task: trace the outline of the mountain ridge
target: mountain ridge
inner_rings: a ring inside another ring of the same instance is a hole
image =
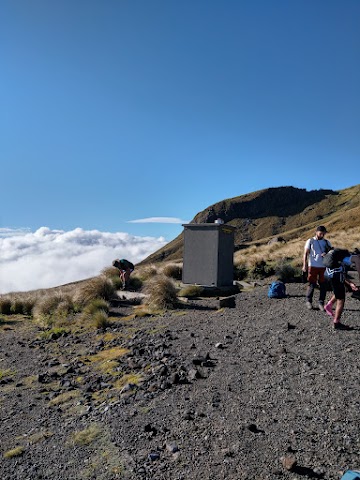
[[[222,200],[197,213],[190,223],[213,223],[217,218],[221,218],[225,223],[235,227],[235,249],[245,248],[249,245],[266,243],[275,236],[280,235],[288,241],[303,236],[315,228],[318,223],[325,223],[328,229],[337,230],[343,230],[359,224],[358,220],[360,216],[360,184],[340,190],[322,189],[309,191],[291,186],[273,187]],[[143,260],[140,265],[165,261],[182,261],[183,251],[183,232],[166,245]]]

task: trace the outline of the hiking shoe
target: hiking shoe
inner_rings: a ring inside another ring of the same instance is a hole
[[[329,316],[334,317],[334,314],[332,308],[332,304],[329,303],[325,305],[324,310]]]
[[[309,301],[307,301],[306,304],[306,308],[310,310],[312,310],[312,303]]]
[[[333,326],[334,330],[352,330],[352,327],[349,326],[341,323],[342,322],[336,322],[338,323],[333,323]]]
[[[324,307],[324,303],[320,302],[319,301],[318,308],[320,311],[324,311],[325,310]]]

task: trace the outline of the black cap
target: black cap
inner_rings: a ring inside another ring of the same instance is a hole
[[[316,229],[316,231],[323,232],[323,233],[327,233],[327,230],[325,226],[318,226]]]

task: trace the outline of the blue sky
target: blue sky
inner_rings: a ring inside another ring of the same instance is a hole
[[[360,129],[360,2],[356,0],[335,1],[331,0],[235,0],[64,0],[56,2],[41,0],[4,0],[0,6],[0,102],[0,159],[1,163],[0,226],[8,237],[11,230],[28,229],[33,233],[41,227],[68,232],[78,229],[113,233],[124,232],[132,236],[152,236],[168,242],[182,231],[181,223],[189,221],[200,211],[217,201],[270,187],[291,185],[309,190],[323,188],[342,189],[359,183]]]

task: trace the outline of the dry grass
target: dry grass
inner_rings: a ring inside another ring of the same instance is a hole
[[[173,309],[177,307],[179,303],[178,301],[176,288],[174,282],[168,277],[162,274],[159,274],[149,280],[145,285],[144,292],[147,296],[145,302],[151,309],[162,309],[166,310],[169,309]]]
[[[73,441],[74,444],[78,446],[85,446],[89,445],[94,442],[97,438],[101,436],[102,432],[101,428],[98,425],[94,424],[81,431],[75,432],[72,437]]]
[[[243,265],[250,269],[257,263],[262,261],[274,265],[280,262],[286,261],[294,267],[301,267],[302,263],[304,248],[306,240],[314,235],[314,231],[310,231],[301,238],[284,243],[277,243],[270,245],[265,244],[258,246],[253,245],[245,249],[235,252],[234,257],[234,261],[235,265]],[[360,228],[357,227],[346,230],[341,230],[328,234],[326,238],[330,241],[333,246],[349,249],[351,251],[355,248],[360,246]]]
[[[110,279],[111,279],[114,277],[119,277],[119,269],[115,268],[117,267],[109,266],[111,267],[105,267],[101,272],[101,274]]]
[[[104,313],[108,313],[110,308],[110,303],[105,300],[101,298],[96,298],[88,303],[85,307],[83,311],[84,314],[92,315],[96,313],[96,312],[100,310],[106,312]]]
[[[49,293],[39,298],[35,304],[33,311],[33,316],[36,321],[45,326],[52,325],[57,320],[62,320],[74,311],[74,306],[71,298],[69,295],[65,295],[61,292],[52,292],[49,289]]]
[[[76,290],[74,296],[74,303],[81,305],[85,305],[95,299],[100,298],[106,300],[110,300],[113,296],[115,292],[115,289],[111,281],[104,275],[100,275],[80,284]]]
[[[17,457],[23,454],[25,449],[21,446],[19,446],[7,451],[3,454],[4,458],[10,458]]]
[[[142,267],[139,267],[136,274],[139,279],[144,282],[145,281],[157,275],[159,270],[158,266],[157,266],[153,264],[149,264]]]
[[[112,324],[109,320],[108,314],[106,311],[102,310],[98,310],[93,314],[92,319],[92,321],[95,327],[99,330],[104,330],[109,327]]]
[[[172,278],[176,280],[181,280],[182,278],[182,265],[180,264],[172,263],[168,263],[163,267],[162,272],[165,276]]]
[[[191,298],[200,297],[203,293],[204,292],[204,288],[200,286],[196,285],[188,285],[183,288],[179,291],[178,296],[181,297]]]

